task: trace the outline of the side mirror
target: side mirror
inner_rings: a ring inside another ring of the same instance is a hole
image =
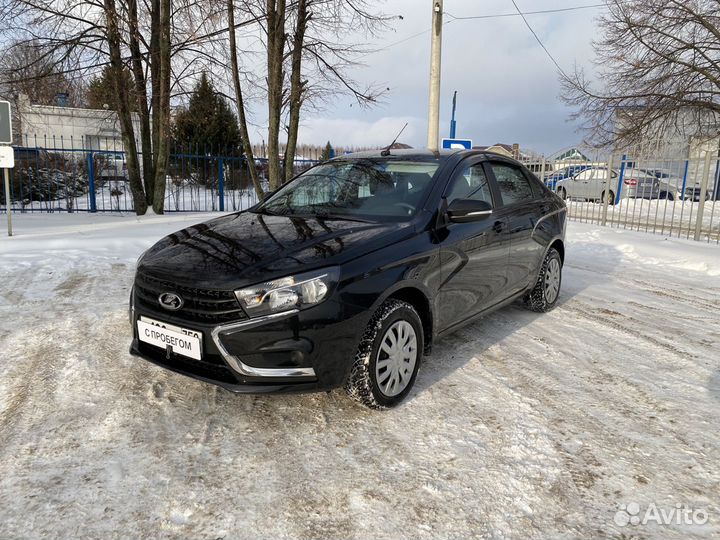
[[[447,213],[448,217],[451,222],[462,223],[478,221],[482,220],[488,217],[492,214],[492,207],[488,202],[484,201],[469,199],[454,199],[447,208]]]

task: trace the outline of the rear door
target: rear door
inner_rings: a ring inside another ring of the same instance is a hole
[[[448,204],[457,199],[472,199],[485,201],[493,206],[493,214],[483,220],[469,223],[449,223],[440,230],[441,283],[436,299],[436,307],[440,321],[440,331],[483,311],[503,298],[507,287],[506,269],[509,253],[509,244],[507,234],[507,220],[496,213],[500,206],[499,195],[489,179],[481,158],[477,157],[462,162],[455,170],[446,188],[443,196]]]
[[[523,169],[510,162],[491,161],[487,163],[488,174],[494,178],[497,184],[502,206],[497,215],[508,222],[509,256],[507,268],[508,296],[528,287],[535,278],[545,248],[533,239],[533,230],[539,219],[549,211],[548,203],[543,200],[540,186],[535,186]]]
[[[644,171],[637,171],[637,174],[633,175],[637,182],[636,187],[636,197],[652,199],[657,197],[660,191],[660,183],[657,177]]]
[[[568,193],[571,193],[573,197],[582,198],[590,198],[593,190],[594,183],[596,182],[595,175],[595,169],[590,168],[576,174],[572,179],[572,191],[568,190]]]

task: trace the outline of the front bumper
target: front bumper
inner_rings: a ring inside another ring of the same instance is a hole
[[[179,320],[160,308],[156,311],[136,305],[133,293],[130,314],[133,330],[133,338],[130,353],[173,371],[214,384],[238,393],[301,392],[329,390],[343,385],[348,374],[363,331],[369,320],[365,310],[341,304],[332,298],[315,307],[301,311],[297,310],[217,325],[206,325]],[[138,340],[137,320],[142,316],[200,332],[203,337],[202,360],[195,360]]]

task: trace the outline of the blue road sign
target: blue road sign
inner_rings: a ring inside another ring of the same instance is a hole
[[[442,138],[442,149],[472,149],[472,140],[466,139],[458,139]]]

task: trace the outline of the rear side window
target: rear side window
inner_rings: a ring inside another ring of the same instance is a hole
[[[492,205],[493,202],[487,179],[482,164],[478,163],[467,167],[459,174],[454,178],[447,192],[446,197],[448,204],[457,199],[468,199],[484,201]]]
[[[515,167],[500,163],[491,163],[492,169],[497,181],[504,205],[506,205],[533,200],[534,194],[529,181],[522,171]]]

